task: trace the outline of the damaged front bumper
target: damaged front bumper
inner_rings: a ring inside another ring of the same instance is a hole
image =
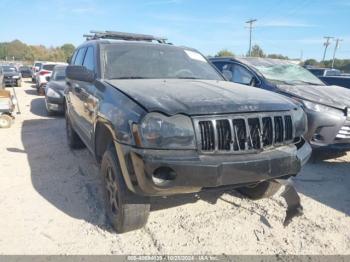
[[[294,144],[283,146],[267,151],[252,154],[230,155],[200,155],[194,150],[161,150],[139,149],[130,146],[122,145],[116,142],[115,143],[123,176],[129,189],[137,194],[149,196],[162,196],[186,193],[197,192],[204,188],[226,186],[239,187],[273,179],[297,174],[310,157],[311,153],[311,147],[307,142],[303,141],[296,146]]]

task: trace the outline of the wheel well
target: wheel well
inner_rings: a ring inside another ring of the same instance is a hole
[[[104,124],[100,122],[98,122],[96,126],[95,137],[95,154],[96,160],[100,163],[103,155],[109,145],[109,144],[113,142],[113,137],[111,132],[109,128]]]

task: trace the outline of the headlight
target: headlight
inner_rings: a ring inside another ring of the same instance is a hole
[[[182,115],[177,115],[169,117],[163,115],[159,113],[151,113],[146,115],[142,122],[141,121],[140,129],[142,144],[142,146],[146,148],[169,149],[195,149],[195,138],[194,131],[191,119],[189,117]]]
[[[335,114],[345,114],[342,111],[331,107],[319,104],[304,100],[302,100],[303,105],[308,109],[318,112],[327,112]]]
[[[51,88],[47,88],[46,91],[46,95],[49,97],[59,98],[61,97],[59,93],[58,93],[52,89]]]
[[[15,75],[11,77],[14,79],[19,79],[21,77],[19,75]]]
[[[295,130],[295,137],[299,137],[304,135],[306,133],[307,129],[307,118],[306,114],[303,109],[299,106],[297,109],[292,111],[292,116],[294,124]]]

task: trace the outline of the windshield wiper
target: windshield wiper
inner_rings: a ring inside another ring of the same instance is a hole
[[[176,79],[199,79],[201,78],[195,77],[176,77]]]
[[[133,76],[122,76],[124,77],[110,78],[113,79],[149,79],[147,77]]]
[[[310,82],[302,80],[293,80],[293,82],[297,82],[311,85],[321,85],[313,82]]]

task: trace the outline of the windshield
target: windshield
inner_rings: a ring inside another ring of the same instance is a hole
[[[4,66],[2,67],[4,72],[17,72],[17,69],[15,67],[9,66]]]
[[[282,64],[274,63],[276,64],[260,65],[255,65],[256,68],[263,74],[265,78],[271,81],[281,83],[292,85],[302,84],[323,85],[325,84],[311,73],[309,71],[298,65],[291,64],[287,63]]]
[[[110,44],[105,46],[103,70],[105,79],[140,79],[144,78],[151,79],[195,79],[218,80],[224,80],[221,76],[206,60],[202,55],[197,52],[184,49],[168,45],[157,45],[147,44],[143,45],[135,44]]]
[[[52,79],[52,80],[56,81],[60,81],[65,80],[66,76],[65,71],[65,69],[58,69],[60,70],[56,70],[53,72]]]

